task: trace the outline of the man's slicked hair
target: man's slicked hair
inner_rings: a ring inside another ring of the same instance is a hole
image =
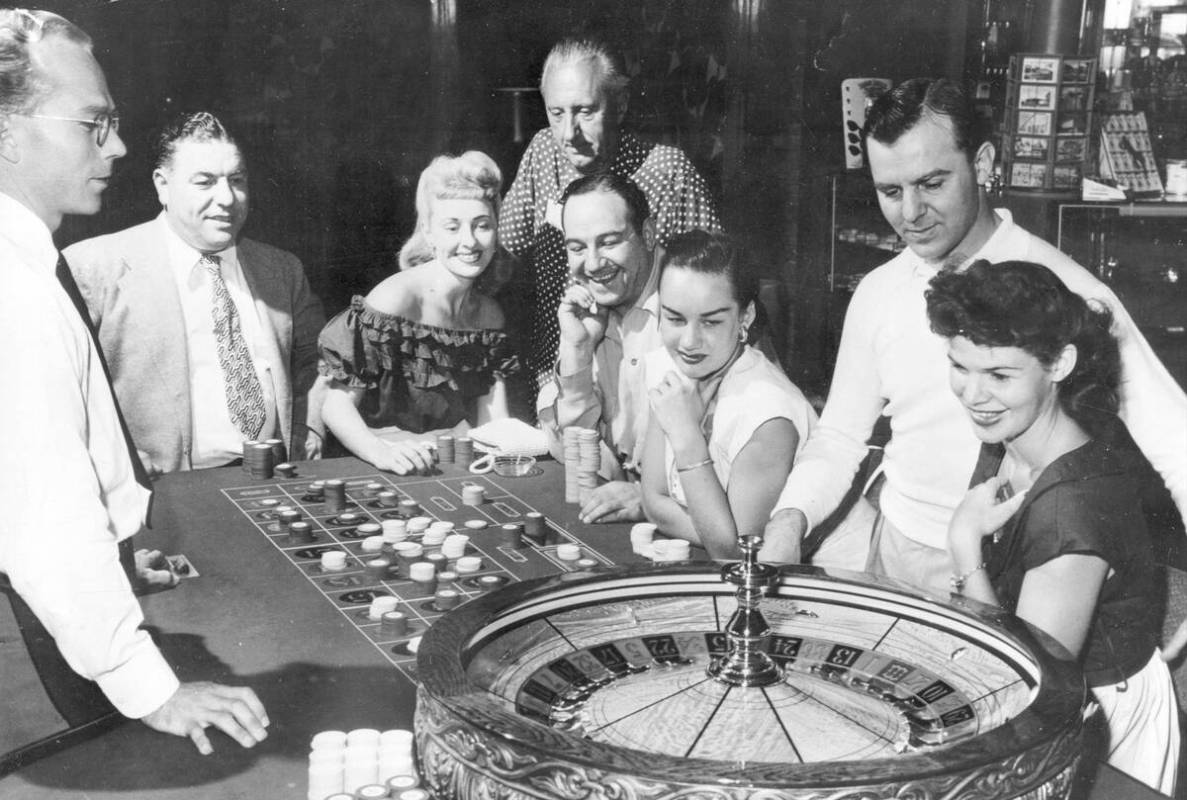
[[[188,111],[177,114],[164,126],[155,138],[153,143],[154,169],[163,169],[170,164],[179,143],[183,141],[222,141],[238,146],[238,142],[215,115],[208,111]]]
[[[65,18],[50,12],[17,8],[0,9],[0,114],[23,113],[32,110],[42,98],[46,88],[32,62],[30,46],[48,36],[60,36],[90,49],[93,41],[86,33]]]
[[[603,41],[591,38],[580,38],[572,37],[563,39],[554,46],[547,56],[542,70],[540,86],[542,91],[547,77],[553,70],[585,61],[596,61],[599,86],[615,111],[620,111],[626,108],[629,90],[629,79],[617,54]]]
[[[642,233],[643,223],[650,217],[651,211],[646,196],[639,186],[631,179],[610,173],[596,173],[576,179],[566,187],[560,199],[562,210],[571,197],[599,193],[613,194],[621,198],[627,206],[628,220],[635,232]]]
[[[892,145],[905,133],[913,128],[927,115],[947,118],[950,122],[957,147],[972,161],[981,145],[988,139],[988,126],[976,110],[968,94],[960,84],[949,79],[916,78],[901,83],[875,100],[868,110],[862,140],[872,139],[884,145]]]

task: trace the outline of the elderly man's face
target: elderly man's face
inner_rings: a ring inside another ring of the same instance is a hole
[[[583,60],[550,70],[542,84],[542,93],[551,131],[562,152],[579,173],[588,174],[609,163],[613,157],[617,144],[621,113],[607,96],[601,84],[600,70],[595,60]]]
[[[564,236],[570,276],[590,291],[598,305],[606,307],[626,306],[637,301],[652,271],[655,234],[650,220],[645,220],[638,230],[631,222],[628,206],[622,198],[611,192],[594,192],[571,197],[566,201],[563,211]]]
[[[116,130],[110,131],[102,147],[98,145],[95,127],[86,123],[46,117],[66,117],[89,121],[101,113],[114,113],[115,109],[103,72],[88,48],[62,37],[52,35],[31,46],[32,61],[48,91],[26,115],[10,115],[6,121],[12,145],[20,150],[16,167],[21,200],[52,229],[57,229],[64,214],[94,214],[101,208],[101,194],[106,189],[113,170],[113,162],[127,152]]]
[[[992,167],[993,148],[986,143],[971,162],[966,152],[958,149],[950,120],[946,117],[925,114],[918,123],[889,145],[870,138],[866,143],[871,173],[881,209],[886,219],[911,250],[927,261],[940,262],[957,253],[970,258],[993,231],[992,213],[983,213],[980,184],[986,180]]]
[[[153,173],[154,182],[171,228],[190,246],[201,252],[212,253],[231,247],[245,223],[249,209],[247,171],[241,152],[235,144],[218,139],[204,140],[185,139],[178,142],[170,162]]]

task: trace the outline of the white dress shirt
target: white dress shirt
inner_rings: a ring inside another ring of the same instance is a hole
[[[537,414],[542,428],[548,436],[550,451],[557,460],[563,460],[563,429],[574,426],[600,430],[602,443],[601,477],[620,481],[627,477],[627,470],[637,473],[641,464],[650,409],[646,381],[645,360],[648,353],[663,346],[658,327],[659,312],[657,291],[660,253],[657,249],[653,259],[652,271],[636,303],[627,308],[609,308],[605,336],[595,347],[593,362],[573,375],[561,375],[554,369],[554,379],[542,385],[537,400]]]
[[[159,222],[165,230],[171,270],[175,279],[185,321],[189,370],[193,432],[192,468],[218,467],[242,455],[243,435],[232,421],[227,407],[224,374],[218,356],[212,311],[213,303],[211,278],[201,260],[203,254],[188,245],[169,226],[162,212]],[[269,363],[262,355],[268,351],[262,339],[264,333],[251,292],[238,259],[237,248],[233,246],[216,254],[220,260],[220,271],[239,316],[242,332],[263,391],[267,417],[258,439],[272,438],[277,435],[276,393]]]
[[[10,197],[0,193],[0,271],[5,285],[0,297],[0,373],[7,377],[0,401],[0,569],[53,637],[68,664],[81,675],[96,682],[120,713],[137,719],[157,709],[178,689],[178,681],[147,634],[139,628],[144,618],[119,561],[117,543],[137,532],[143,524],[150,493],[136,482],[109,386],[87,328],[54,274],[58,255],[49,230],[32,212]]]
[[[775,509],[796,508],[804,512],[810,525],[816,525],[838,506],[866,452],[866,443],[880,414],[890,418],[891,434],[881,465],[887,479],[880,496],[880,509],[904,536],[937,549],[944,549],[950,517],[967,490],[980,447],[967,413],[950,389],[946,340],[930,331],[923,294],[938,268],[907,249],[863,278],[848,308],[829,396],[818,425],[794,467]],[[1187,512],[1187,397],[1156,356],[1114,293],[1093,275],[1057,249],[1016,225],[1009,212],[998,208],[998,228],[971,260],[1024,260],[1048,266],[1075,292],[1108,305],[1114,316],[1113,334],[1119,338],[1122,366],[1120,414],[1136,443],[1161,475],[1181,513]]]

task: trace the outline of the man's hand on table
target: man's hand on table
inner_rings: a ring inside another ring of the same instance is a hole
[[[247,748],[266,739],[269,722],[266,711],[256,695],[250,688],[226,686],[209,682],[184,683],[161,707],[141,719],[144,723],[155,730],[179,736],[188,736],[203,755],[210,755],[214,751],[205,729],[212,724]]]
[[[641,521],[645,519],[642,503],[641,484],[635,482],[611,481],[598,487],[592,491],[588,500],[581,509],[580,518],[584,524]]]
[[[159,550],[138,549],[134,552],[135,574],[134,589],[137,594],[144,594],[172,588],[178,584],[180,576],[175,573],[171,564],[166,556]]]

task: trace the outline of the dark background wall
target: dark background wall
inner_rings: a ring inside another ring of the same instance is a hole
[[[824,301],[819,248],[808,229],[822,202],[816,179],[842,165],[839,85],[845,77],[876,75],[898,80],[921,74],[959,74],[964,64],[969,20],[978,18],[979,0],[291,0],[60,0],[43,4],[71,18],[92,34],[118,104],[128,149],[100,216],[69,221],[60,235],[66,242],[147,220],[159,210],[151,186],[150,134],[174,110],[204,107],[217,111],[237,131],[250,159],[253,198],[248,234],[299,254],[331,312],[393,269],[394,254],[414,223],[412,196],[420,169],[438,152],[483,148],[503,166],[508,186],[527,138],[545,122],[536,86],[542,61],[552,43],[567,33],[601,34],[623,52],[635,83],[629,124],[647,138],[677,144],[689,152],[721,198],[727,226],[747,242],[762,273],[782,287],[789,310],[778,314],[789,353],[814,340],[812,308]],[[523,140],[515,141],[511,88],[521,88]]]

